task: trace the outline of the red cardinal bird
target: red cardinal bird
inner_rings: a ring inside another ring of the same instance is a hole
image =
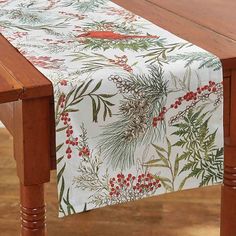
[[[155,39],[159,38],[159,36],[145,35],[147,36],[131,35],[125,35],[117,33],[115,33],[111,31],[92,31],[76,36],[79,37],[84,37],[91,38],[102,39],[119,40],[124,39],[141,38],[155,38]]]

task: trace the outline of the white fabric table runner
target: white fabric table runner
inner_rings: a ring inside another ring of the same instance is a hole
[[[55,95],[58,188],[59,198],[59,217],[103,206],[130,201],[179,190],[221,183],[223,174],[223,121],[222,108],[223,92],[221,63],[217,57],[124,9],[107,0],[0,0],[0,32],[41,72],[53,83]]]

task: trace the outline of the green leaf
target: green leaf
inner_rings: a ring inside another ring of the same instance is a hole
[[[145,165],[153,164],[157,164],[155,163],[162,161],[159,159],[153,159],[155,160],[151,160],[145,163]]]
[[[97,115],[99,112],[101,107],[101,103],[99,97],[98,99],[98,103],[96,111]]]
[[[56,152],[57,152],[61,149],[64,144],[64,143],[61,144],[56,147]]]
[[[166,167],[164,168],[169,167],[164,164],[143,164],[143,166],[148,167]]]
[[[189,176],[188,176],[184,178],[180,184],[179,189],[177,190],[182,190],[186,182],[189,178]]]
[[[92,97],[91,96],[92,102],[92,106],[93,118],[93,122],[97,122],[97,106],[94,98]]]
[[[104,103],[109,106],[113,106],[116,105],[106,100],[104,100]]]
[[[110,98],[116,95],[117,94],[98,94],[98,96],[105,98]]]
[[[71,109],[67,109],[64,111],[69,113],[72,112],[78,112],[80,110],[78,109],[73,109],[69,108]]]
[[[83,82],[76,90],[75,94],[74,95],[74,100],[77,99],[77,96],[81,88],[84,86],[85,82]]]
[[[93,93],[99,89],[102,83],[102,80],[100,80],[95,87],[90,93],[92,94]]]
[[[178,153],[175,160],[174,169],[174,176],[175,178],[178,174],[179,170],[179,162]]]
[[[183,147],[183,146],[187,143],[183,140],[180,140],[178,141],[174,144],[172,145],[175,146]]]
[[[171,155],[171,150],[172,146],[168,138],[166,138],[168,146],[168,157],[172,156]]]
[[[64,196],[65,182],[64,177],[62,177],[62,182],[60,190],[59,198],[59,202],[63,201],[62,200],[63,194]]]
[[[106,119],[107,113],[107,107],[105,105],[104,108],[103,121],[107,120]]]
[[[170,166],[169,165],[168,161],[163,154],[156,149],[156,151],[158,155],[162,161],[166,166]]]
[[[61,170],[59,172],[57,176],[57,182],[58,180],[58,184],[64,172],[66,165],[66,163],[65,163]]]
[[[165,177],[157,176],[157,179],[164,181],[162,182],[167,182],[171,184],[172,182],[169,178]]]
[[[61,157],[57,159],[57,164],[58,164],[63,160],[64,156],[61,156]]]
[[[56,132],[60,132],[68,128],[66,127],[68,126],[63,126],[65,127],[62,127],[56,130]]]
[[[157,145],[153,144],[152,145],[155,149],[160,151],[161,152],[166,152],[167,153],[165,149]]]
[[[107,108],[109,115],[109,117],[112,117],[112,113],[110,108]]]
[[[76,88],[74,87],[66,96],[65,103],[65,107],[67,104],[67,103],[69,100],[71,96],[74,92]]]
[[[74,100],[71,104],[70,102],[70,106],[76,105],[77,104],[81,102],[84,98],[81,98],[79,99]]]
[[[172,192],[173,191],[173,187],[168,183],[172,183],[171,182],[169,179],[160,177],[160,181],[162,185],[163,185],[167,192]]]
[[[79,97],[83,95],[86,91],[93,80],[92,79],[88,81],[88,82],[83,89],[80,94]]]

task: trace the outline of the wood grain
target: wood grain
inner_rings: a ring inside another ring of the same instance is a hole
[[[0,104],[0,120],[12,135],[13,135],[13,128],[14,130],[13,125],[13,103],[11,102],[9,103]]]
[[[236,41],[236,17],[235,13],[236,5],[236,1],[208,0],[207,1],[203,0],[191,0],[191,4],[189,4],[189,0],[183,0],[179,1],[173,0],[146,0],[146,1],[154,4],[168,11],[180,16],[188,19],[197,24],[205,27],[217,33],[227,37]]]
[[[201,235],[214,236],[219,236],[220,190],[219,186],[179,192],[146,199],[139,201],[110,207],[106,207],[81,214],[76,215],[62,219],[58,219],[57,203],[56,176],[54,170],[51,175],[51,183],[46,185],[47,218],[48,230],[48,236],[116,236],[120,235],[127,236],[142,236],[146,235],[153,236],[197,236]],[[0,186],[1,190],[0,199],[0,236],[8,236],[19,235],[20,231],[18,210],[19,206],[19,188],[18,179],[16,175],[15,166],[12,150],[12,138],[5,129],[0,129],[0,155],[1,159],[0,166]]]
[[[0,103],[9,102],[13,101],[18,100],[23,92],[23,89],[21,84],[17,81],[15,79],[6,69],[3,65],[0,64]]]
[[[51,129],[50,125],[51,115],[50,97],[45,97],[43,98],[33,99],[14,102],[13,109],[13,119],[14,129],[13,133],[14,141],[14,155],[16,160],[17,166],[17,172],[21,183],[25,185],[25,186],[42,184],[50,181],[51,157],[51,149],[56,147],[51,146]]]
[[[121,0],[112,0],[117,4],[149,20],[155,24],[173,33],[178,36],[211,52],[218,56],[221,59],[236,58],[236,41],[224,35],[205,26],[205,24],[201,25],[196,23],[192,20],[194,18],[187,18],[174,12],[159,6],[153,3],[154,0],[131,0],[127,1]],[[229,21],[231,23],[231,18],[230,13],[226,13],[224,19],[222,23],[225,28]],[[209,10],[208,15],[209,21],[214,23],[217,16],[214,15],[214,11]],[[191,2],[189,0],[187,6],[193,10],[194,12],[197,7],[198,1]],[[201,13],[201,9],[195,12],[195,16]],[[234,14],[234,9],[230,9],[230,7],[228,7],[228,11],[232,11],[232,14]],[[202,18],[202,21],[206,23],[208,21]],[[188,2],[187,1],[177,1],[176,2]],[[167,2],[160,0],[160,2]],[[169,0],[168,2],[175,2]],[[225,6],[228,6],[226,3]],[[214,5],[211,7],[214,8]]]
[[[20,99],[26,99],[47,96],[53,96],[53,90],[51,82],[44,76],[27,60],[0,34],[0,75],[0,94],[2,93],[4,96],[0,95],[0,101],[0,103],[12,101]]]

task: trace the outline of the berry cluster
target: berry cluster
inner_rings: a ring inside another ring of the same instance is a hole
[[[161,111],[157,117],[153,117],[153,119],[152,123],[153,127],[157,127],[158,122],[163,121],[166,113],[171,109],[178,109],[179,106],[182,105],[183,102],[193,102],[198,103],[196,102],[202,100],[205,98],[210,96],[210,94],[219,92],[217,91],[222,88],[222,83],[219,83],[219,84],[212,81],[209,81],[208,85],[202,86],[203,87],[198,87],[196,91],[195,92],[191,91],[186,93],[184,96],[180,97],[173,103],[168,107],[170,108],[163,107]]]
[[[65,105],[66,98],[64,94],[62,94],[59,99],[59,105],[62,110],[60,115],[60,119],[63,123],[65,127],[64,126],[63,131],[65,128],[66,132],[66,137],[65,144],[67,145],[66,152],[67,157],[69,160],[72,156],[72,152],[73,152],[72,148],[76,149],[74,150],[77,151],[78,151],[78,157],[86,157],[86,158],[90,156],[90,151],[86,143],[85,141],[84,143],[83,136],[79,141],[79,138],[74,136],[74,134],[73,127],[71,123],[71,119],[68,112],[66,112]]]
[[[63,108],[64,108],[66,99],[64,94],[63,93],[60,97],[58,102],[60,107]],[[63,120],[62,118],[63,121],[66,115],[67,117],[66,113],[62,113],[61,115],[61,119],[63,116]]]
[[[68,81],[64,79],[60,81],[60,84],[63,86],[67,86]]]
[[[121,67],[125,70],[129,72],[131,72],[134,70],[127,64],[128,60],[128,59],[126,55],[124,55],[120,57],[116,56],[115,55],[116,59],[109,59],[109,63],[110,62]]]
[[[64,125],[68,126],[67,127],[66,130],[66,134],[67,138],[65,142],[66,144],[67,145],[68,145],[66,150],[67,158],[70,159],[71,157],[72,151],[71,146],[78,146],[78,137],[74,138],[73,135],[73,126],[72,128],[70,121],[72,120],[69,117],[69,113],[67,112],[65,112],[61,114],[61,121],[63,121]],[[65,101],[63,100],[62,100],[63,102]]]
[[[155,117],[153,118],[153,122],[152,123],[153,127],[157,127],[157,123],[160,121],[163,121],[164,119],[165,113],[167,112],[167,108],[165,107],[163,107],[161,112],[160,112],[158,117]]]
[[[142,198],[145,194],[151,193],[155,193],[156,190],[161,187],[159,180],[155,179],[152,174],[148,173],[142,174],[137,177],[131,174],[126,175],[125,177],[123,173],[119,174],[118,174],[116,178],[111,178],[109,182],[110,196],[113,200],[118,200],[121,202],[126,199],[126,201],[129,200],[133,200]]]
[[[82,156],[85,157],[83,156],[89,157],[90,155],[90,151],[88,147],[84,147],[80,149],[79,155],[80,157]]]
[[[61,121],[65,122],[64,123],[64,125],[68,125],[69,128],[69,123],[71,120],[69,117],[69,116],[68,112],[64,112],[66,113],[62,113],[61,116]],[[67,134],[68,136],[68,132],[69,132],[67,128]]]

